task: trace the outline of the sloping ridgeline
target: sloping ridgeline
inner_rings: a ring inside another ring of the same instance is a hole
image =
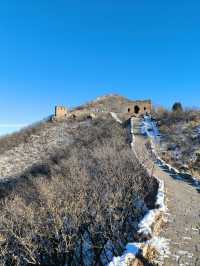
[[[0,259],[1,265],[9,266],[16,265],[24,266],[29,265],[64,265],[81,265],[85,266],[96,265],[106,265],[113,255],[121,255],[126,243],[134,240],[138,222],[144,214],[146,206],[153,209],[154,196],[158,183],[145,172],[141,167],[131,150],[129,144],[127,129],[118,124],[108,115],[103,115],[89,123],[81,123],[74,131],[73,136],[74,140],[72,144],[60,147],[56,150],[45,160],[41,162],[40,167],[35,166],[21,174],[20,181],[2,185],[1,190],[3,197],[1,197],[0,238]],[[41,169],[42,165],[46,167]]]

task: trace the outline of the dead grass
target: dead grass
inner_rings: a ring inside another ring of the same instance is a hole
[[[51,124],[50,122],[40,122],[38,123],[33,125],[25,128],[21,130],[20,131],[0,138],[0,153],[4,153],[4,152],[9,150],[17,146],[22,143],[27,143],[29,142],[32,135],[38,134],[43,130],[44,130],[48,129]]]
[[[200,136],[197,129],[200,125],[200,110],[189,110],[174,112],[170,112],[161,108],[162,109],[158,109],[154,116],[157,119],[162,136],[163,136],[162,141],[163,148],[165,152],[162,155],[163,159],[177,168],[181,170],[183,168],[187,167],[187,171],[200,177],[200,169],[198,160],[198,156],[195,155],[199,150]]]
[[[148,176],[146,172],[140,165],[128,145],[128,136],[127,131],[107,116],[105,118],[97,119],[88,124],[81,124],[75,131],[73,144],[57,147],[48,159],[40,163],[40,168],[37,164],[22,174],[15,182],[5,183],[3,187],[3,193],[0,205],[1,210],[0,225],[0,259],[1,265],[9,266],[16,265],[49,265],[104,265],[109,261],[108,248],[111,255],[120,255],[126,242],[134,240],[134,234],[137,229],[137,222],[143,215],[143,208],[137,209],[137,202],[142,201],[150,208],[154,206],[146,199],[154,197],[158,182]]]

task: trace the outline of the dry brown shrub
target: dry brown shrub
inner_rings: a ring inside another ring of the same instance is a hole
[[[108,117],[93,120],[91,125],[81,125],[74,134],[75,140],[74,144],[55,151],[49,159],[43,163],[49,170],[37,174],[32,170],[25,173],[22,181],[9,188],[9,193],[5,193],[0,205],[1,209],[0,228],[1,236],[3,240],[0,246],[0,260],[2,265],[49,265],[91,265],[104,265],[109,261],[110,257],[106,251],[113,255],[118,255],[122,252],[125,243],[134,240],[134,234],[137,229],[137,223],[144,213],[142,208],[138,209],[137,205],[138,201],[145,203],[149,208],[154,206],[146,200],[153,197],[158,184],[154,179],[150,178],[134,156],[128,144],[128,135],[125,129]]]

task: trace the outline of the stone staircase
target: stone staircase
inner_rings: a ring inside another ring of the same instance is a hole
[[[131,121],[132,134],[137,135],[141,135],[141,127],[142,119],[143,118],[133,117],[132,116]]]

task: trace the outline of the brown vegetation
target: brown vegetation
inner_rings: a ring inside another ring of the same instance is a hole
[[[11,149],[17,146],[22,143],[26,143],[30,142],[30,138],[35,134],[39,134],[41,131],[46,130],[51,126],[51,124],[50,122],[46,122],[44,121],[25,128],[21,130],[20,131],[0,138],[0,151],[1,155],[2,153]]]
[[[159,128],[161,132],[163,138],[161,143],[163,147],[163,153],[162,155],[163,159],[181,170],[182,169],[186,170],[195,175],[200,176],[200,167],[198,155],[199,151],[200,137],[200,133],[199,129],[200,125],[200,111],[193,109],[173,111],[168,111],[160,107],[154,114],[154,116],[158,122]]]
[[[0,206],[1,210],[0,227],[0,263],[5,266],[20,265],[88,265],[105,265],[113,255],[119,255],[128,241],[134,240],[134,234],[137,229],[137,223],[144,213],[141,203],[151,208],[153,204],[154,195],[157,188],[157,183],[154,179],[149,177],[145,170],[140,165],[129,147],[127,131],[109,117],[109,115],[95,120],[87,124],[82,124],[75,130],[73,144],[59,146],[48,158],[26,170],[17,180],[2,184],[1,189],[2,193]],[[8,147],[12,146],[13,142],[7,138]],[[140,208],[137,207],[140,201]]]

